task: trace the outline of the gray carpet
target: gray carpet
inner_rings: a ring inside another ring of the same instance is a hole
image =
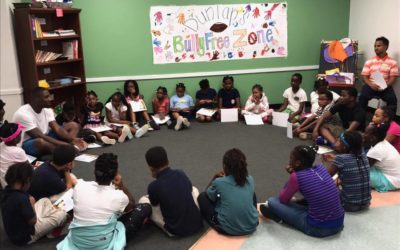
[[[400,245],[398,239],[398,235],[400,235],[400,218],[398,215],[400,208],[399,204],[385,207],[373,208],[361,213],[346,213],[344,229],[341,233],[333,236],[321,239],[308,236],[286,225],[276,223],[272,221],[266,220],[258,226],[257,231],[241,246],[240,250],[265,249],[270,248],[278,250],[289,250],[294,249],[299,250],[318,249],[333,250],[350,249],[348,250],[357,249],[369,250],[380,249],[400,249]]]
[[[259,126],[246,126],[243,122],[235,123],[219,123],[201,124],[194,122],[190,129],[177,132],[172,130],[168,130],[165,126],[159,131],[150,132],[142,138],[115,145],[111,147],[89,150],[88,153],[99,154],[106,152],[112,152],[119,155],[119,169],[124,181],[137,200],[147,192],[147,186],[152,180],[144,156],[145,152],[151,147],[158,145],[165,147],[169,156],[170,167],[183,169],[196,187],[201,191],[207,186],[212,176],[222,168],[222,157],[225,151],[235,147],[240,149],[246,154],[249,173],[254,177],[256,185],[256,194],[259,202],[265,201],[267,197],[277,194],[285,182],[287,177],[284,167],[288,162],[290,150],[295,146],[304,142],[286,137],[286,129],[269,125]],[[128,242],[127,249],[188,249],[200,237],[207,227],[205,223],[205,229],[197,234],[190,237],[175,239],[171,239],[166,236],[158,229],[151,225],[145,225],[143,229],[132,241]],[[93,180],[93,169],[94,163],[86,163],[76,162],[74,173],[77,177],[87,180]],[[60,239],[43,239],[27,248],[34,249],[54,249]],[[1,221],[0,232],[0,249],[16,249],[7,239]]]

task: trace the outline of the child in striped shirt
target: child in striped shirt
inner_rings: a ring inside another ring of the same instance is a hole
[[[263,216],[278,222],[282,221],[292,226],[308,235],[316,237],[324,237],[336,234],[343,229],[344,211],[341,205],[339,193],[332,178],[327,171],[325,167],[320,164],[313,166],[318,146],[303,146],[301,145],[294,148],[290,155],[289,165],[285,168],[290,175],[288,181],[278,197],[269,198],[266,203],[260,205],[260,210]],[[302,204],[291,201],[293,196],[298,190],[306,200]]]

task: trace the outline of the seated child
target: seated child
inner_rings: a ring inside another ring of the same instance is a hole
[[[197,110],[202,109],[200,108],[210,109],[214,109],[217,107],[215,107],[217,103],[217,94],[215,90],[216,89],[210,88],[208,79],[204,79],[199,82],[200,89],[196,93],[196,106]],[[196,114],[196,117],[197,121],[202,122],[208,122],[212,121],[212,116],[207,116],[199,114]]]
[[[170,105],[167,90],[165,87],[159,86],[157,89],[156,96],[152,101],[153,111],[155,116],[159,118],[162,123],[163,125],[166,118],[170,119],[168,115],[170,110]]]
[[[150,117],[148,113],[147,108],[145,107],[143,99],[143,95],[140,94],[140,92],[138,84],[136,80],[127,80],[124,84],[124,93],[126,100],[128,104],[131,104],[131,102],[140,103],[144,105],[139,105],[144,107],[141,108],[145,108],[147,109],[139,111],[135,110],[132,110],[132,122],[133,122],[136,129],[139,129],[138,122],[144,119],[145,121],[149,126],[149,130],[157,129],[158,131],[159,127],[159,126],[153,122]]]
[[[268,120],[268,116],[272,113],[269,110],[269,105],[267,97],[263,91],[263,87],[259,84],[255,84],[252,88],[252,93],[247,100],[245,107],[242,111],[243,116],[244,115],[255,114],[260,114],[264,122]]]
[[[49,233],[55,228],[64,224],[66,220],[67,216],[66,212],[62,209],[53,206],[50,200],[46,198],[41,199],[37,201],[26,192],[29,188],[34,171],[31,165],[27,162],[12,164],[6,174],[5,178],[8,185],[3,191],[1,201],[1,207],[4,229],[11,242],[16,245],[21,246],[32,243]]]
[[[147,124],[138,129],[133,126],[134,122],[132,120],[132,113],[131,106],[127,102],[125,98],[121,92],[115,92],[108,100],[105,106],[106,114],[106,124],[111,127],[120,134],[118,141],[120,143],[124,142],[127,136],[131,138],[133,134],[137,138],[142,137],[148,130],[148,126]],[[118,126],[119,123],[122,126]]]
[[[169,163],[167,153],[163,147],[157,146],[151,148],[146,152],[145,157],[151,173],[152,177],[156,179],[148,187],[148,195],[141,198],[138,203],[150,203],[152,206],[152,211],[151,220],[169,236],[188,236],[194,234],[202,228],[202,218],[197,203],[197,198],[199,194],[197,188],[193,186],[190,180],[182,170],[177,170],[169,168]]]
[[[340,193],[341,197],[341,201],[345,210],[349,212],[354,212],[363,210],[369,207],[371,198],[370,179],[370,168],[367,157],[363,151],[362,144],[362,137],[360,133],[355,131],[349,131],[341,134],[339,138],[338,150],[338,155],[334,156],[326,153],[327,160],[333,163],[327,168],[332,177],[338,172],[341,188]]]
[[[117,156],[111,153],[104,153],[97,158],[94,171],[95,181],[87,181],[79,180],[73,191],[74,211],[73,219],[69,233],[65,239],[57,245],[57,249],[122,249],[125,247],[126,237],[125,233],[135,233],[141,226],[145,218],[149,217],[151,213],[151,206],[148,204],[139,204],[135,205],[135,201],[132,195],[128,189],[124,184],[121,176],[118,172],[118,163]],[[123,218],[132,218],[121,222],[116,220],[123,214]],[[135,231],[129,230],[127,229],[135,229]],[[125,222],[126,228],[124,227]]]
[[[300,135],[302,133],[307,132],[311,133],[317,122],[319,118],[333,106],[333,97],[332,92],[328,91],[320,91],[318,95],[319,95],[318,102],[318,108],[315,113],[313,113],[308,117],[293,131],[293,135],[295,136],[300,136],[300,137],[301,138],[305,138],[304,134]],[[335,125],[339,124],[339,120],[338,120],[337,116],[332,116],[331,118],[326,120],[326,124],[331,124]]]
[[[206,191],[201,193],[198,198],[198,201],[202,214],[212,228],[213,227],[218,233],[229,235],[246,235],[255,231],[258,224],[258,219],[257,202],[254,189],[255,185],[253,177],[248,174],[246,158],[244,154],[238,149],[233,148],[227,151],[223,157],[223,170],[217,173],[213,178]]]
[[[224,75],[222,83],[223,82],[222,88],[218,91],[218,108],[220,109],[237,108],[238,110],[239,115],[241,111],[240,95],[239,91],[235,88],[234,87],[234,78],[231,76],[225,76]]]
[[[23,162],[27,162],[28,160],[24,150],[20,147],[16,146],[21,140],[22,125],[18,123],[8,123],[6,120],[2,127],[0,127],[0,140],[2,141],[0,144],[0,183],[2,188],[5,188],[7,186],[7,182],[5,180],[5,176],[9,167],[15,163]]]
[[[70,135],[77,138],[80,130],[80,123],[76,116],[75,110],[75,106],[73,103],[69,102],[64,102],[62,105],[62,113],[61,113],[55,117],[56,122],[67,131]]]
[[[340,97],[336,92],[330,91],[328,90],[329,84],[326,80],[325,78],[321,77],[316,80],[314,86],[314,91],[312,91],[310,95],[311,109],[311,113],[316,113],[317,109],[320,107],[318,102],[319,98],[319,94],[323,92],[328,91],[332,93],[332,99],[334,104]]]
[[[102,119],[101,112],[102,114],[103,105],[100,101],[99,103],[97,95],[94,91],[88,91],[86,97],[86,104],[82,106],[81,111],[81,117],[82,115],[81,121],[84,129],[89,129],[92,127],[100,126],[102,123]],[[106,144],[112,145],[116,143],[116,141],[119,137],[117,133],[111,130],[110,131],[98,132],[94,132],[96,139]]]
[[[77,151],[73,146],[69,145],[63,145],[55,148],[53,155],[53,160],[45,162],[36,169],[33,176],[29,192],[36,200],[43,198],[49,198],[50,200],[55,202],[57,199],[63,195],[63,193],[69,189],[74,187],[76,183],[76,178],[71,172],[74,166],[74,161]]]
[[[302,75],[298,73],[292,74],[291,83],[291,87],[285,90],[283,94],[284,102],[281,107],[276,112],[282,112],[289,113],[289,122],[294,123],[298,122],[302,113],[304,109],[305,103],[307,101],[307,97],[306,92],[299,86],[302,82]]]
[[[364,140],[365,144],[371,146],[367,154],[370,166],[370,181],[371,187],[375,189],[379,192],[385,192],[400,189],[400,155],[396,149],[389,142],[385,140],[389,124],[380,124],[380,126],[376,125],[368,126],[364,134]]]
[[[325,144],[325,138],[328,145],[332,145],[335,150],[339,150],[339,141],[338,136],[344,131],[363,131],[365,127],[365,110],[361,107],[357,101],[357,90],[352,87],[342,89],[341,93],[341,97],[335,105],[321,116],[318,120],[313,130],[312,139],[316,141],[317,144]],[[334,114],[338,113],[341,120],[341,124],[337,125],[327,123]]]
[[[313,166],[318,147],[301,145],[294,148],[290,155],[289,165],[285,169],[290,175],[288,181],[278,197],[269,198],[266,204],[260,205],[260,210],[263,215],[278,222],[282,221],[292,226],[308,235],[316,237],[324,237],[336,234],[343,230],[344,212],[341,203],[339,193],[334,181],[329,174],[324,166],[320,164]],[[306,205],[291,201],[292,197],[298,191],[303,195]]]
[[[389,124],[389,128],[386,135],[385,140],[391,143],[396,149],[400,154],[400,125],[394,121],[392,120],[395,114],[393,108],[386,106],[387,107],[383,107],[376,109],[374,115],[372,119],[372,123],[376,125],[378,125],[382,123]]]
[[[194,105],[193,100],[191,96],[186,94],[185,92],[186,88],[184,84],[179,82],[176,86],[176,95],[172,96],[170,102],[170,110],[174,119],[176,122],[173,128],[177,131],[181,129],[182,125],[187,128],[191,126],[189,121],[191,118]]]

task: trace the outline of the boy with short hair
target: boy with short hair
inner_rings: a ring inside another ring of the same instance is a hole
[[[170,236],[187,236],[195,233],[202,228],[202,218],[197,203],[197,198],[199,194],[197,188],[193,187],[189,179],[182,170],[175,170],[170,168],[167,153],[163,147],[157,146],[147,150],[145,157],[153,178],[157,179],[148,185],[148,196],[143,196],[138,203],[151,203],[153,212],[150,218],[155,224],[161,228]]]
[[[55,201],[66,191],[74,186],[77,182],[76,177],[71,174],[74,165],[73,162],[75,158],[77,151],[72,145],[57,146],[53,154],[53,160],[43,163],[39,168],[35,170],[31,185],[29,192],[36,200],[46,197],[53,201]]]
[[[298,73],[294,73],[291,78],[291,87],[286,89],[283,94],[284,102],[277,112],[282,112],[289,113],[289,117],[288,122],[295,123],[299,121],[300,116],[303,112],[305,104],[307,100],[307,96],[305,91],[299,86],[302,82],[302,75]]]
[[[357,101],[357,90],[353,87],[349,88],[341,90],[341,97],[335,105],[319,119],[313,131],[313,140],[317,140],[318,137],[317,145],[325,138],[329,144],[333,146],[335,150],[338,149],[339,143],[338,136],[344,131],[363,131],[365,127],[365,115],[366,115],[364,110]],[[341,117],[342,124],[340,125],[327,124],[326,121],[330,119],[330,118],[338,112],[340,119]],[[318,138],[319,135],[323,136]]]

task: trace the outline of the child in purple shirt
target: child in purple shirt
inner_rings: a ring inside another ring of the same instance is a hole
[[[333,180],[326,169],[321,165],[312,166],[318,148],[315,146],[298,146],[291,152],[289,164],[286,169],[290,176],[288,181],[278,197],[269,198],[268,201],[260,206],[261,213],[266,217],[279,222],[283,221],[308,235],[316,237],[324,237],[336,234],[343,229],[344,213],[341,203],[339,193]],[[303,195],[305,201],[301,203],[291,202],[292,197],[298,191]]]

